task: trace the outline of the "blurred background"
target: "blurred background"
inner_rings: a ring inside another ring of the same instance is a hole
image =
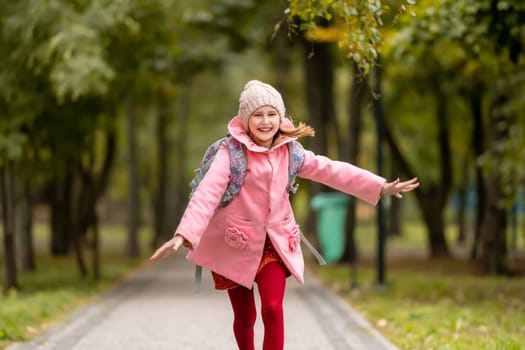
[[[352,200],[345,202],[344,248],[334,260],[334,265],[391,257],[416,257],[425,261],[461,261],[474,276],[515,276],[523,273],[525,253],[524,187],[525,179],[525,4],[520,0],[327,1],[173,0],[24,0],[16,1],[0,0],[0,176],[3,291],[39,288],[27,273],[61,261],[71,268],[71,279],[98,280],[104,277],[116,256],[126,261],[141,261],[172,234],[187,202],[188,184],[207,146],[225,134],[228,121],[237,113],[239,95],[247,80],[258,79],[274,85],[282,94],[291,119],[314,126],[317,137],[301,140],[307,148],[335,159],[347,161],[391,179],[418,177],[422,187],[400,200],[384,198],[378,209]],[[332,191],[317,184],[300,181],[300,190],[292,199],[303,232],[318,246],[318,212],[309,205],[318,193]]]

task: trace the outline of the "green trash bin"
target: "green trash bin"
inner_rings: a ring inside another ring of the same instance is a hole
[[[327,263],[338,261],[344,253],[345,245],[345,230],[346,208],[352,197],[340,192],[324,192],[313,197],[310,203],[311,207],[318,212],[317,228],[320,247],[323,255]]]

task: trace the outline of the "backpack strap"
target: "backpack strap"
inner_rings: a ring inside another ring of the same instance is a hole
[[[228,148],[230,156],[230,178],[226,189],[219,202],[219,206],[225,206],[231,202],[238,193],[244,181],[247,165],[247,156],[246,151],[243,145],[229,134],[226,135],[226,136],[216,141],[208,147],[200,163],[200,167],[196,169],[194,177],[189,184],[192,190],[189,197],[192,197],[196,189],[213,163],[214,159],[222,144],[225,143]]]
[[[295,179],[301,168],[304,162],[305,154],[304,148],[301,143],[295,140],[290,141],[292,142],[288,142],[289,154],[289,165],[288,180],[287,193],[296,193],[299,185],[295,183]]]
[[[194,285],[193,292],[196,293],[200,293],[201,286],[202,282],[202,266],[198,265],[195,265],[194,281]]]
[[[247,166],[247,156],[245,148],[241,143],[229,134],[224,139],[229,151],[230,159],[230,179],[227,188],[220,201],[220,206],[225,206],[229,204],[239,192],[244,182]]]
[[[304,234],[300,231],[301,242],[303,242],[311,253],[312,253],[318,262],[319,265],[326,265],[326,262],[322,255],[309,241]]]
[[[225,141],[226,137],[219,139],[209,146],[204,155],[200,163],[199,168],[195,170],[195,174],[189,185],[191,188],[191,192],[188,198],[191,198],[199,184],[202,180],[209,169],[221,145]]]

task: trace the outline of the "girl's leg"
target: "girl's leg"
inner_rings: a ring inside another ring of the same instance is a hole
[[[228,290],[228,293],[233,310],[234,316],[233,328],[236,341],[240,350],[254,350],[254,327],[256,319],[256,308],[254,299],[253,290],[240,286],[233,289]]]
[[[264,325],[264,331],[263,350],[282,350],[284,347],[284,323],[283,302],[286,283],[286,271],[284,266],[278,262],[271,262],[266,265],[258,274],[256,278],[261,299],[261,312]]]

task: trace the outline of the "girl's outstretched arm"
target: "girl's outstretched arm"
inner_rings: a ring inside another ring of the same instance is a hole
[[[385,183],[381,192],[381,195],[391,195],[397,198],[402,198],[402,193],[411,191],[419,187],[419,183],[417,178],[413,178],[407,181],[401,182],[398,177],[397,179],[391,182],[387,182]]]

